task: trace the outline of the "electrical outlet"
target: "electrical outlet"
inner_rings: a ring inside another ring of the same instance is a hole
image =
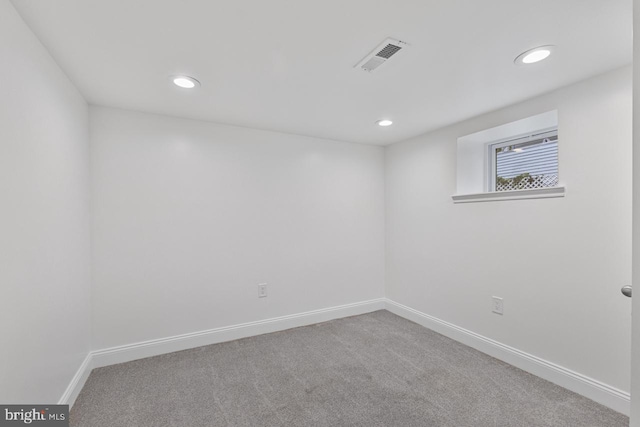
[[[265,283],[260,283],[262,284],[258,284],[258,297],[261,298],[267,297],[267,284]]]
[[[492,297],[493,307],[492,312],[501,315],[503,315],[503,299],[499,297]]]

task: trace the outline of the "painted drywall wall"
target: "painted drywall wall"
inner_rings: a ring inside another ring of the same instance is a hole
[[[0,403],[57,403],[90,349],[90,287],[88,107],[84,100],[22,20],[8,0],[0,0],[0,83],[0,198],[2,206],[0,213],[0,337]]]
[[[93,348],[98,349],[335,306],[384,296],[384,171],[383,148],[276,133],[100,107],[90,107],[92,172],[93,246]],[[258,298],[258,283],[268,283],[268,297]]]
[[[631,69],[625,68],[568,87],[517,105],[485,115],[386,148],[386,295],[392,300],[580,373],[624,391],[629,391],[630,363],[630,300],[620,294],[620,286],[631,283]],[[566,197],[557,199],[519,200],[462,204],[453,204],[451,197],[456,191],[456,141],[459,137],[554,109],[558,109],[560,185],[566,185]],[[504,316],[492,314],[492,296],[504,297]]]

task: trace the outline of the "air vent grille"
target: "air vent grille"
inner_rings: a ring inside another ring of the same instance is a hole
[[[402,49],[402,47],[395,45],[391,44],[387,44],[386,47],[376,54],[376,56],[388,59],[400,50]]]
[[[371,58],[366,62],[366,63],[362,65],[362,68],[366,70],[371,71],[381,65],[385,62],[385,60],[376,56],[375,56]]]
[[[380,66],[385,63],[393,56],[408,46],[405,42],[396,39],[388,38],[355,66],[355,68],[361,69],[368,72],[372,72]]]

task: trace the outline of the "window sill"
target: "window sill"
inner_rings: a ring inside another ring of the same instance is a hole
[[[453,203],[466,203],[483,202],[509,200],[531,199],[552,198],[564,197],[565,193],[565,189],[562,185],[557,187],[551,187],[536,189],[517,190],[469,194],[452,195]]]

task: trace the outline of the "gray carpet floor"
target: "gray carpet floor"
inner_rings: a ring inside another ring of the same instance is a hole
[[[91,374],[71,411],[71,426],[129,427],[266,426],[441,426],[445,427],[481,426],[590,426],[605,427],[628,426],[628,418],[596,403],[386,311],[372,313],[245,339],[198,348],[96,369]]]

